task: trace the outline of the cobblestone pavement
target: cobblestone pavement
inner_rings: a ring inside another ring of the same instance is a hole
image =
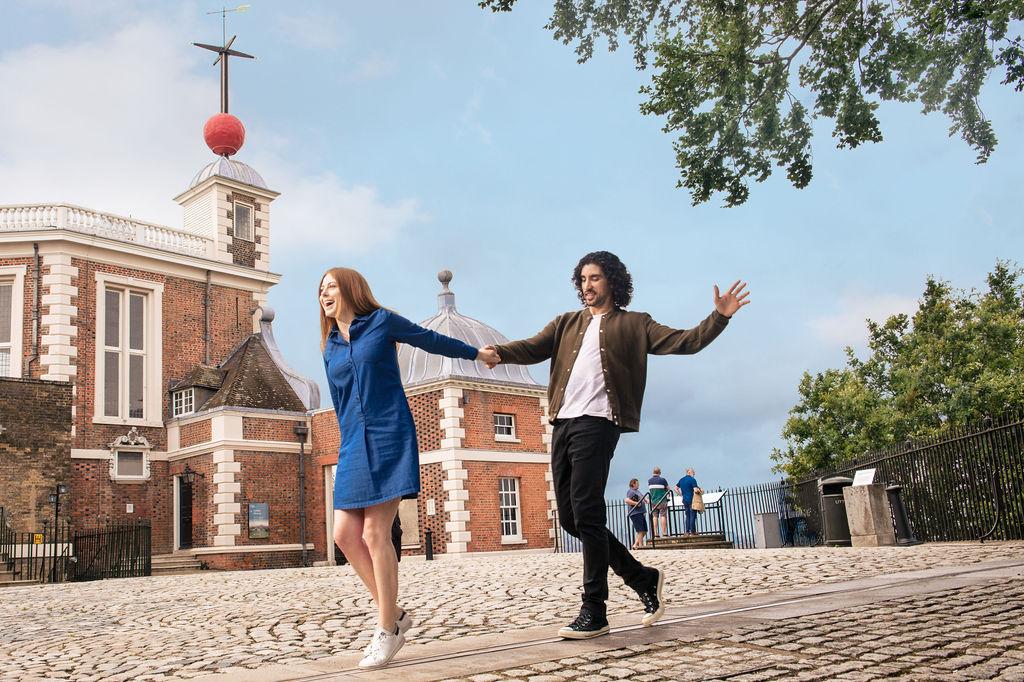
[[[1024,680],[1024,581],[1014,579],[920,595],[730,631],[620,648],[458,679],[467,682],[604,682],[629,678],[630,682],[658,682],[668,680],[734,680],[738,682],[772,680],[856,680],[895,679],[933,682],[937,680]]]
[[[10,588],[0,591],[0,679],[160,680],[323,658],[364,648],[373,622],[371,603],[349,566],[219,573]],[[581,559],[579,554],[508,554],[435,561],[403,561],[401,568],[401,602],[418,620],[409,642],[415,645],[572,620],[579,606]],[[641,560],[666,570],[668,603],[706,602],[817,584],[941,566],[957,566],[998,559],[1024,558],[1024,542],[935,544],[906,548],[789,548],[781,550],[704,550],[644,552]],[[609,614],[636,612],[636,597],[612,576]]]

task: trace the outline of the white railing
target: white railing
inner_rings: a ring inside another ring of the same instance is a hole
[[[57,229],[62,229],[100,236],[120,241],[135,243],[167,251],[208,258],[213,255],[212,240],[202,236],[167,227],[91,210],[68,204],[47,204],[43,205],[28,205],[0,206],[0,232]]]

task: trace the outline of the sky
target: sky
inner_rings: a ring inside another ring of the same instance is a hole
[[[514,339],[532,336],[557,314],[579,307],[569,276],[580,255],[603,248],[619,255],[635,277],[633,310],[646,311],[663,324],[689,329],[712,311],[712,286],[747,280],[752,298],[715,342],[696,356],[651,357],[641,432],[622,436],[612,465],[608,493],[617,497],[631,477],[647,478],[657,464],[672,481],[692,466],[705,489],[777,479],[770,460],[804,372],[844,366],[844,346],[865,353],[866,320],[914,310],[929,274],[966,289],[981,287],[998,258],[1022,262],[1024,223],[1019,206],[1024,150],[1024,97],[992,79],[980,100],[1001,142],[989,162],[979,166],[962,140],[948,137],[948,120],[911,104],[884,104],[879,110],[885,142],[851,150],[836,150],[829,121],[818,121],[814,143],[814,178],[808,189],[795,190],[780,172],[753,188],[745,206],[725,209],[720,197],[698,207],[678,188],[672,139],[661,131],[664,122],[638,111],[650,73],[635,70],[630,49],[609,53],[602,48],[584,65],[545,28],[552,2],[522,2],[509,14],[494,15],[470,2],[252,2],[249,11],[228,17],[228,35],[239,34],[234,47],[258,58],[231,62],[231,111],[247,126],[246,144],[235,158],[252,165],[281,196],[271,204],[271,269],[284,277],[268,297],[276,312],[275,335],[290,365],[325,386],[318,344],[316,288],[322,271],[337,264],[362,271],[381,303],[418,322],[436,312],[437,271],[451,269],[458,308]],[[202,141],[202,125],[219,107],[219,76],[209,53],[190,44],[221,39],[220,5],[209,2],[8,1],[0,9],[0,203],[65,202],[180,228],[181,208],[171,200],[213,156]],[[531,373],[546,383],[546,364]]]

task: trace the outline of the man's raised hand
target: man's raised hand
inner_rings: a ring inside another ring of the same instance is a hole
[[[746,305],[750,302],[747,298],[749,295],[749,291],[744,291],[747,283],[736,280],[724,294],[721,296],[718,286],[714,284],[714,304],[717,311],[726,317],[730,317],[736,313],[742,306]]]

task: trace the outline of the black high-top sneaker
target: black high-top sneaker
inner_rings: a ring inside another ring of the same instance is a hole
[[[662,600],[662,595],[664,580],[664,575],[660,570],[651,568],[653,572],[649,583],[641,589],[637,590],[639,597],[644,606],[645,613],[642,618],[642,625],[649,626],[656,622],[664,614],[664,604]]]
[[[581,608],[580,612],[576,619],[571,623],[558,631],[558,635],[563,638],[570,639],[588,639],[608,634],[610,630],[607,619],[602,616],[598,616],[592,613],[586,608]]]

